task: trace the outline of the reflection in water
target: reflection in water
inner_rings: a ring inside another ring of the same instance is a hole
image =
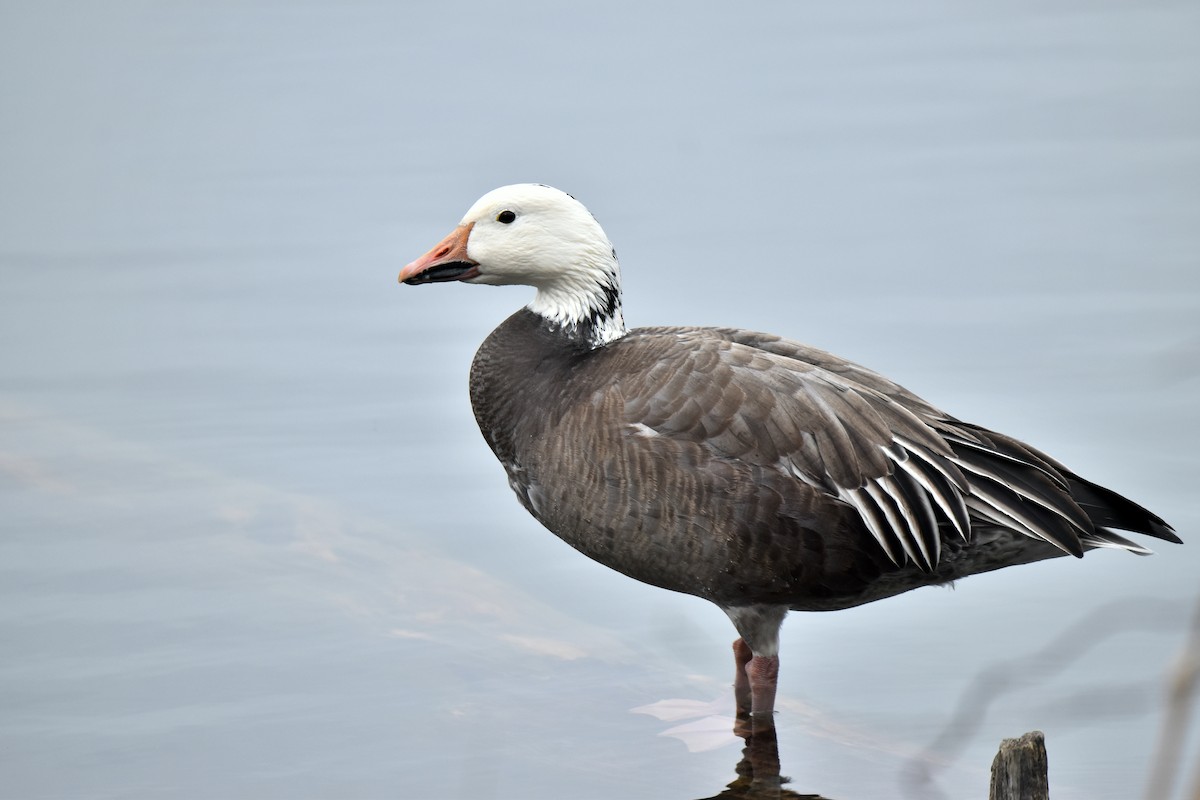
[[[789,779],[781,776],[777,737],[773,719],[762,721],[740,715],[734,727],[736,733],[745,740],[741,761],[736,765],[737,778],[729,784],[725,790],[705,800],[715,800],[719,798],[737,798],[741,800],[782,800],[786,798],[802,798],[806,800],[824,800],[821,795],[799,793],[783,787]]]
[[[742,798],[757,800],[775,800],[785,798],[807,798],[811,800],[823,800],[820,794],[802,794],[783,787],[791,779],[781,776],[777,734],[774,715],[755,717],[740,710],[734,718],[724,713],[728,698],[720,698],[709,703],[681,699],[667,700],[633,709],[637,713],[644,713],[663,720],[674,721],[691,717],[700,718],[674,727],[660,734],[680,739],[693,752],[709,750],[724,746],[739,738],[744,742],[742,757],[735,769],[737,776],[724,790],[711,798]]]

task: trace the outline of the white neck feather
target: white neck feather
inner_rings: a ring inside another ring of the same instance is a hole
[[[537,294],[526,308],[568,332],[585,336],[592,347],[602,346],[622,337],[627,331],[622,314],[619,267],[614,253],[591,259],[586,263],[576,265],[570,270],[556,274],[553,279],[539,284]]]

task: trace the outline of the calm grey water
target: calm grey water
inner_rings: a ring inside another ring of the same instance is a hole
[[[735,324],[798,337],[877,368],[957,415],[1022,437],[1161,513],[1192,543],[1143,559],[1115,552],[1024,567],[838,614],[795,616],[784,629],[779,755],[794,790],[837,798],[986,797],[987,769],[1000,738],[1045,730],[1055,799],[1137,797],[1145,784],[1163,711],[1163,684],[1200,588],[1200,424],[1200,50],[1200,10],[1187,3],[643,4],[134,3],[4,4],[0,19],[0,796],[7,798],[692,798],[713,796],[734,779],[741,743],[730,734],[730,624],[707,603],[638,585],[580,557],[525,516],[474,427],[465,374],[474,346],[529,293],[463,286],[397,287],[397,269],[443,236],[479,194],[504,182],[540,180],[573,192],[597,214],[621,252],[631,324]],[[924,764],[934,783],[905,778]]]

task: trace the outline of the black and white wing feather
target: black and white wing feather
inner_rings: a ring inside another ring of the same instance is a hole
[[[1162,520],[1123,498],[1125,514],[1100,489],[1017,441],[953,419],[880,375],[816,349],[776,337],[731,329],[648,328],[631,332],[653,356],[633,381],[621,384],[625,421],[664,436],[691,440],[718,457],[772,468],[855,509],[873,538],[896,566],[911,563],[928,572],[937,568],[945,535],[970,539],[974,525],[985,524],[1006,528],[1080,557],[1085,547],[1104,546],[1146,551],[1099,526],[1111,525],[1178,541]]]

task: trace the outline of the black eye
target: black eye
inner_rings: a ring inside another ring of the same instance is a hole
[[[515,221],[516,215],[512,210],[505,210],[500,212],[496,218],[497,221],[503,224],[509,224]]]

